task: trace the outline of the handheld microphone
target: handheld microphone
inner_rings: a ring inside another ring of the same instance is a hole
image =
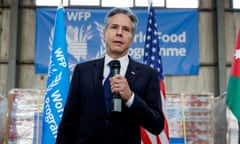
[[[111,111],[114,112],[121,112],[122,110],[122,100],[118,93],[113,93],[113,95],[111,103]],[[118,75],[116,74],[120,74],[120,66],[121,68],[119,60],[113,60],[111,64],[111,68],[113,71],[113,76]]]

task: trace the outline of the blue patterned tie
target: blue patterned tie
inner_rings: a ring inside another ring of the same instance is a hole
[[[110,87],[110,82],[109,78],[113,76],[113,70],[111,69],[111,65],[112,61],[111,60],[108,64],[108,65],[110,68],[110,72],[104,83],[103,87],[104,91],[104,96],[105,102],[107,113],[111,112],[110,111],[111,105],[112,95]]]

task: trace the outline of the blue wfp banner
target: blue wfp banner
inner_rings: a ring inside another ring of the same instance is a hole
[[[156,17],[158,24],[158,35],[160,46],[160,54],[162,57],[164,73],[166,75],[197,75],[199,70],[199,59],[198,28],[198,12],[196,9],[178,10],[171,9],[159,10],[156,9]],[[66,13],[65,19],[67,44],[69,55],[69,65],[71,72],[76,64],[89,60],[101,57],[105,54],[105,45],[102,39],[102,34],[104,18],[109,9],[65,9]],[[36,38],[35,61],[35,72],[38,74],[43,74],[47,73],[48,66],[49,44],[51,37],[51,33],[54,22],[55,12],[53,8],[38,8],[36,12]],[[136,35],[129,51],[129,55],[134,59],[140,62],[143,62],[145,34],[147,23],[146,19],[148,15],[147,9],[143,10],[139,10],[133,9],[139,20],[137,28]]]
[[[45,98],[44,100],[44,104],[42,132],[42,144],[54,144],[57,136],[57,131],[62,115],[67,96],[70,79],[70,73],[68,63],[68,56],[66,40],[66,34],[64,22],[65,15],[63,7],[59,7],[57,10],[57,14],[56,17],[53,31],[51,31],[51,35],[49,41],[50,56],[49,65],[47,85]],[[48,54],[45,58],[47,58]]]

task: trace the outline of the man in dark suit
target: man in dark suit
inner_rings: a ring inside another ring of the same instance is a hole
[[[161,107],[161,102],[160,89],[157,71],[148,66],[134,61],[128,55],[128,50],[134,38],[137,21],[136,17],[129,8],[113,8],[107,15],[105,19],[105,25],[103,34],[106,47],[106,54],[104,58],[94,60],[78,64],[75,68],[72,78],[67,101],[64,110],[63,116],[58,131],[56,143],[59,144],[141,144],[140,129],[141,125],[150,132],[157,135],[161,132],[164,126],[164,119]],[[121,97],[120,106],[120,111],[113,111],[111,105],[109,110],[108,104],[113,98],[106,98],[106,94],[104,86],[107,81],[110,82],[109,90],[113,93]],[[110,71],[108,63],[113,60],[118,60],[120,63],[120,73],[113,76],[109,79],[107,78]]]

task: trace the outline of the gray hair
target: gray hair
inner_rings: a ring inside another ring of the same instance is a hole
[[[136,16],[132,11],[131,9],[126,7],[127,8],[114,7],[116,8],[111,9],[106,16],[104,22],[104,30],[106,29],[112,16],[116,15],[117,14],[124,14],[129,17],[132,23],[133,27],[133,34],[135,34],[137,25],[137,21],[138,21]]]

